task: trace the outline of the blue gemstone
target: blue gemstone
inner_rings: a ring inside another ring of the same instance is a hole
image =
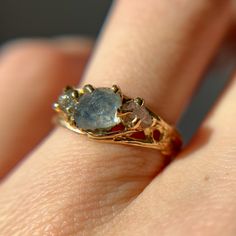
[[[84,94],[79,100],[79,102],[75,110],[75,114],[74,116],[77,127],[86,130],[106,129],[110,128],[118,124],[120,121],[116,114],[119,107],[121,107],[122,103],[120,95],[115,93],[109,88],[99,88],[90,93]]]

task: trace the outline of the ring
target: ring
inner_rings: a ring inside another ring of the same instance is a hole
[[[68,129],[80,134],[86,134],[88,137],[99,141],[138,146],[157,149],[164,155],[169,156],[174,156],[180,151],[182,144],[182,140],[180,135],[177,130],[166,122],[160,117],[146,107],[142,98],[129,98],[122,93],[120,88],[116,85],[114,85],[110,88],[94,88],[92,85],[88,84],[81,88],[66,87],[58,99],[53,105],[54,110],[58,113],[57,122]]]

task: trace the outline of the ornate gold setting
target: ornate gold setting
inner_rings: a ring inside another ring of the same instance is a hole
[[[80,134],[86,134],[89,138],[97,140],[97,141],[131,145],[144,147],[158,149],[163,155],[170,156],[175,156],[180,151],[182,144],[182,140],[180,135],[177,130],[166,122],[159,116],[148,109],[145,105],[144,99],[138,97],[133,99],[126,96],[122,93],[120,88],[116,85],[111,86],[112,91],[120,96],[122,100],[122,106],[118,109],[116,114],[120,122],[115,126],[103,129],[85,130],[77,126],[74,115],[73,106],[78,105],[82,96],[87,93],[92,93],[96,88],[89,84],[80,89],[69,87],[69,86],[65,88],[60,100],[53,104],[53,109],[58,113],[57,120],[60,125]],[[59,103],[65,104],[64,107]]]

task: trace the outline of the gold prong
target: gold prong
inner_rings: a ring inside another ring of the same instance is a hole
[[[66,86],[63,91],[66,92],[73,89],[71,86]]]
[[[71,94],[72,98],[76,99],[77,98],[79,97],[79,92],[77,90],[73,90]]]
[[[127,116],[127,115],[131,115],[133,113],[131,111],[123,112],[119,110],[117,112],[117,116],[121,118]]]
[[[138,121],[139,119],[136,115],[133,120],[132,119],[131,123],[133,127]]]
[[[140,106],[143,106],[144,104],[144,99],[140,98],[141,97],[136,97],[134,100],[134,102]]]
[[[112,89],[114,93],[120,93],[121,90],[120,89],[117,85],[112,85],[111,89]]]
[[[70,116],[69,118],[69,122],[71,126],[76,126],[76,124],[75,120],[73,116]]]
[[[53,104],[53,109],[58,112],[59,110],[60,112],[60,105],[56,102],[54,103]]]
[[[83,88],[84,91],[90,93],[92,93],[94,91],[94,87],[90,84],[86,84]]]
[[[70,114],[71,112],[72,114],[72,107],[70,106],[66,108],[66,113]]]
[[[79,96],[82,96],[84,94],[84,90],[81,88],[78,89]]]
[[[136,128],[140,127],[140,125],[142,121],[143,120],[140,120],[136,115],[135,118],[131,121],[133,122],[131,122],[133,130],[134,129],[138,129]]]

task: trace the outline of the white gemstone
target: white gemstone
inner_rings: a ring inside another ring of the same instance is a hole
[[[129,116],[128,118],[131,120],[135,118],[135,116],[139,118],[141,121],[141,126],[144,128],[149,127],[152,123],[152,117],[148,111],[145,107],[146,106],[141,106],[133,101],[134,100],[131,100],[127,102],[122,106],[122,110],[125,111],[130,111],[132,112]]]
[[[72,109],[74,106],[74,102],[71,94],[72,92],[72,90],[69,90],[67,91],[60,96],[58,100],[58,104],[60,105],[61,110],[65,112],[65,113],[67,112],[67,108],[71,107]]]

